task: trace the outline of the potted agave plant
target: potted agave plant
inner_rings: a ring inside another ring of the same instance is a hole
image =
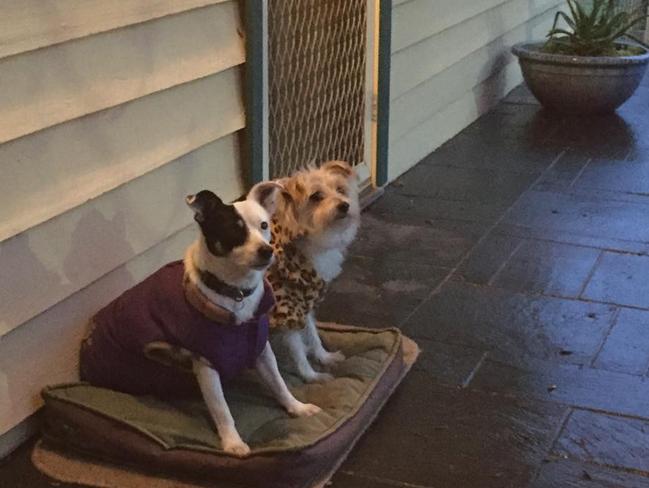
[[[545,42],[516,44],[511,51],[518,57],[525,81],[536,98],[547,108],[563,112],[580,113],[601,113],[612,112],[629,98],[637,88],[646,70],[649,59],[649,51],[640,45],[628,43],[621,40],[631,28],[646,19],[646,13],[616,12],[614,0],[593,0],[589,11],[576,0],[567,0],[570,13],[558,12]],[[566,23],[565,28],[559,26],[560,19]]]

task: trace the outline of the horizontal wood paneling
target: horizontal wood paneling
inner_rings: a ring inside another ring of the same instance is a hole
[[[47,0],[2,0],[0,11],[0,57],[7,56],[102,32],[207,5],[218,3],[225,0]]]
[[[391,99],[395,99],[453,64],[462,58],[536,16],[558,5],[557,0],[511,0],[442,32],[398,52],[392,56],[391,71]]]
[[[237,2],[231,1],[96,35],[0,60],[3,88],[0,94],[0,143],[94,112],[132,100],[166,88],[210,75],[242,63],[245,57],[243,39],[238,33],[241,29]]]
[[[396,52],[468,19],[485,11],[507,2],[509,0],[487,0],[453,1],[412,0],[395,7],[393,11],[392,52]]]
[[[390,155],[389,178],[394,179],[407,170],[491,108],[503,97],[523,80],[517,63],[509,63],[506,67],[478,85],[453,102],[438,111],[429,119],[419,124],[416,128],[390,145]]]
[[[2,338],[0,342],[0,434],[7,432],[41,406],[40,390],[46,385],[69,382],[78,380],[78,347],[85,332],[88,319],[98,310],[129,287],[140,281],[164,263],[181,258],[185,248],[196,235],[194,225],[190,225],[102,277],[89,286],[74,294]],[[211,181],[216,180],[213,173]]]
[[[195,234],[191,213],[183,201],[186,195],[208,187],[228,201],[244,193],[243,171],[239,150],[244,119],[242,64],[246,60],[237,0],[5,0],[0,7],[0,77],[4,83],[0,99],[0,366],[0,436],[0,449],[11,448],[28,430],[16,426],[38,409],[43,385],[77,380],[77,353],[87,320],[106,303],[168,261],[179,259]]]
[[[402,137],[432,116],[439,110],[453,101],[458,99],[469,90],[502,69],[508,64],[517,62],[510,51],[511,45],[529,38],[542,38],[553,22],[554,9],[523,24],[481,48],[471,53],[454,64],[391,102],[390,137],[391,144]]]
[[[0,269],[3,277],[0,284],[0,337],[119,266],[127,262],[185,226],[191,221],[191,214],[184,202],[184,196],[208,187],[227,200],[236,198],[244,191],[238,151],[238,134],[232,134],[200,148],[142,177],[134,179],[114,190],[13,238],[0,243]],[[31,194],[34,199],[41,198],[36,194]]]
[[[242,128],[245,122],[239,68],[232,68],[223,72],[139,99],[132,102],[65,123],[23,138],[0,145],[0,193],[3,203],[0,207],[0,241],[24,231],[77,206],[207,143]]]

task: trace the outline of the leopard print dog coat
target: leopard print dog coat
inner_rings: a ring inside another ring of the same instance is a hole
[[[275,261],[268,270],[267,278],[271,285],[276,299],[275,305],[269,313],[269,324],[271,329],[301,329],[305,327],[308,314],[323,300],[326,289],[326,283],[317,273],[310,262],[294,243],[301,237],[294,235],[274,219],[271,222],[271,244],[275,254]]]

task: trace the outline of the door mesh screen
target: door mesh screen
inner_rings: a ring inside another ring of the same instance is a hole
[[[355,165],[363,161],[364,145],[364,115],[367,0],[270,0],[268,5],[269,95],[269,143],[270,173],[272,177],[284,176],[312,161],[320,162],[331,159],[343,159]]]

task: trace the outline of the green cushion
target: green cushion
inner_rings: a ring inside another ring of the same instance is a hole
[[[241,378],[225,386],[226,397],[241,436],[250,446],[253,453],[285,452],[303,449],[318,442],[354,416],[374,389],[386,369],[401,352],[401,334],[396,328],[379,330],[326,326],[321,326],[320,333],[328,350],[341,350],[347,358],[331,371],[335,380],[322,384],[304,384],[294,375],[282,373],[294,394],[300,400],[317,404],[324,410],[312,418],[290,418],[264,389],[253,372],[244,374]],[[200,398],[169,402],[150,397],[138,397],[80,383],[50,387],[43,392],[45,402],[68,403],[138,431],[165,449],[181,448],[193,451],[221,452],[221,444],[212,424],[205,404]]]

